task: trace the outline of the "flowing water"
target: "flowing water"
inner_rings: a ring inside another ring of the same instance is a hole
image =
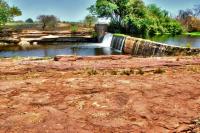
[[[122,50],[123,52],[123,49],[125,41],[125,37],[116,37],[114,36],[111,42],[111,46],[110,47],[116,50],[121,52]]]
[[[61,55],[78,55],[82,56],[103,55],[122,54],[124,45],[125,39],[124,37],[116,37],[109,33],[107,34],[106,34],[102,42],[103,43],[58,43],[44,44],[29,46],[27,48],[26,44],[24,48],[23,46],[16,46],[0,47],[0,57],[12,57],[16,56],[31,57],[29,56],[40,57],[52,56]],[[195,47],[200,48],[200,37],[193,37],[181,35],[179,36],[170,36],[167,35],[163,36],[156,36],[148,39],[158,42],[159,42],[172,45],[188,47],[188,45],[191,47]],[[144,45],[140,45],[141,41],[139,41],[135,43],[133,53],[135,55],[162,55],[163,53],[163,48],[161,47],[157,48],[153,46],[152,45],[151,43],[147,42],[143,48]]]
[[[114,35],[107,33],[109,34],[106,34],[102,42],[103,43],[61,43],[45,44],[29,46],[27,47],[26,45],[25,47],[21,46],[12,46],[1,48],[0,46],[0,57],[12,57],[16,56],[29,57],[43,57],[61,55],[78,55],[83,56],[102,55],[106,55],[121,54],[121,51],[118,51],[110,47],[113,36]]]

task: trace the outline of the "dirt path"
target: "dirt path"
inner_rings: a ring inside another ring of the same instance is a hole
[[[49,60],[15,59],[0,59],[0,133],[87,133],[114,133],[119,132],[124,133],[141,132],[154,133],[177,132],[200,132],[200,57],[184,57],[154,58],[135,58],[128,56],[100,56],[98,57],[68,57],[56,58],[57,61]]]

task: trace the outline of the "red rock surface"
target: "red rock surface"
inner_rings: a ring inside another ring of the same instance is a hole
[[[97,57],[56,57],[57,61],[49,60],[17,59],[0,59],[0,133],[15,133],[29,132],[34,133],[102,133],[119,132],[123,133],[138,132],[156,133],[175,132],[200,132],[200,57],[174,57],[152,58],[136,58],[128,56],[101,56]]]

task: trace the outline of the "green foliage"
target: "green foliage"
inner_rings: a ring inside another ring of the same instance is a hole
[[[128,35],[118,33],[114,33],[116,34],[113,34],[113,36],[123,37],[127,37]]]
[[[200,37],[200,32],[193,32],[189,33],[183,33],[186,35],[193,36]]]
[[[17,7],[15,6],[11,7],[5,2],[7,1],[1,0],[0,1],[0,28],[3,24],[4,25],[9,21],[13,19],[13,17],[18,16],[20,16],[22,14],[21,10]]]
[[[71,27],[71,33],[76,33],[78,30],[78,25],[76,24],[72,24]]]
[[[87,15],[85,18],[84,22],[86,22],[84,23],[90,27],[97,22],[97,18],[96,17],[91,15]]]
[[[9,6],[8,5],[5,1],[1,0],[0,1],[0,26],[5,24],[5,23],[9,21],[10,17],[11,17],[9,11]]]
[[[92,38],[95,38],[99,35],[94,31],[91,32]]]
[[[29,18],[24,22],[29,23],[34,23],[33,19]]]
[[[11,16],[13,17],[17,16],[21,16],[22,14],[21,10],[17,7],[16,6],[12,6],[14,7],[11,7],[9,11]]]
[[[3,7],[1,7],[0,10],[0,26],[5,24],[5,23],[9,21],[10,17],[9,13],[7,9]]]
[[[89,9],[90,12],[99,16],[100,17],[105,17],[110,18],[111,21],[109,26],[109,30],[110,32],[119,33],[123,33],[141,36],[139,35],[146,36],[151,35],[168,33],[175,34],[179,34],[183,32],[183,29],[181,24],[174,19],[170,17],[168,12],[166,10],[162,10],[162,9],[153,4],[146,6],[145,5],[143,1],[144,0],[122,0],[118,1],[108,0],[97,0],[96,4],[91,6]]]

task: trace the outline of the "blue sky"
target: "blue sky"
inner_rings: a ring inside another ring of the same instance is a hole
[[[19,7],[22,10],[23,14],[22,16],[15,18],[18,20],[26,20],[27,18],[31,18],[36,19],[37,16],[41,14],[53,14],[57,16],[62,20],[69,21],[79,21],[84,19],[84,18],[88,13],[89,12],[85,9],[88,7],[92,4],[97,0],[5,0],[11,5],[15,5]],[[144,0],[146,4],[156,3],[158,6],[169,11],[173,15],[177,14],[178,10],[183,9],[191,8],[194,6],[192,5],[200,4],[200,0]]]

